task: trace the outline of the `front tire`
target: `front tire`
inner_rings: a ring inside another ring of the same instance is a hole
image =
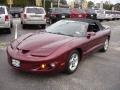
[[[80,60],[80,55],[78,51],[76,50],[73,51],[69,54],[68,59],[65,66],[65,73],[70,74],[71,74],[76,71],[77,68]]]

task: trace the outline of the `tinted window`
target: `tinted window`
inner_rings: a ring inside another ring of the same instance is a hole
[[[53,8],[49,10],[49,12],[54,13],[70,13],[70,10],[67,8]]]
[[[27,8],[27,11],[25,12],[29,13],[42,14],[44,14],[44,10],[41,8]]]
[[[12,9],[11,7],[9,11],[12,12],[22,12],[23,10],[23,8],[17,7],[12,7]]]
[[[106,14],[111,14],[111,11],[105,11]]]
[[[95,10],[91,9],[87,9],[89,10],[86,10],[86,12],[91,13],[95,13]]]
[[[4,8],[0,7],[0,14],[5,14],[5,12]]]
[[[88,23],[76,21],[68,20],[63,20],[59,21],[56,23],[52,25],[47,28],[46,27],[46,31],[52,33],[61,34],[75,36],[84,36],[86,34],[88,26]]]
[[[81,9],[78,9],[77,7],[76,12],[81,13],[85,13],[85,11]]]
[[[88,32],[94,31],[92,32],[98,32],[100,30],[98,25],[95,23],[90,23],[88,27]]]

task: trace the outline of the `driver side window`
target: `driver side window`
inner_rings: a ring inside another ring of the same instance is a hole
[[[88,32],[98,32],[100,30],[98,25],[95,23],[90,23],[88,27]]]

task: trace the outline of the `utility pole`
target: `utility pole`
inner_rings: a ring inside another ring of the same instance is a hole
[[[12,6],[11,2],[13,1],[10,0],[10,9]]]
[[[53,8],[53,2],[51,2],[51,8]]]
[[[13,0],[7,0],[7,3],[11,9],[13,2]]]
[[[44,2],[43,6],[44,4],[44,10],[45,8],[45,0],[44,0],[43,4]]]
[[[60,6],[60,0],[58,0],[58,9]]]

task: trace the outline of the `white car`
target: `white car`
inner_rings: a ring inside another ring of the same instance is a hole
[[[9,13],[6,6],[0,6],[0,29],[6,29],[7,31],[7,33],[11,33],[11,29],[13,25],[12,17]]]
[[[39,25],[43,28],[47,27],[46,26],[46,13],[44,8],[43,7],[39,7],[33,6],[35,7],[32,6],[28,6],[30,7],[25,7],[23,13],[21,15],[21,22],[23,30],[26,26],[27,25]]]

